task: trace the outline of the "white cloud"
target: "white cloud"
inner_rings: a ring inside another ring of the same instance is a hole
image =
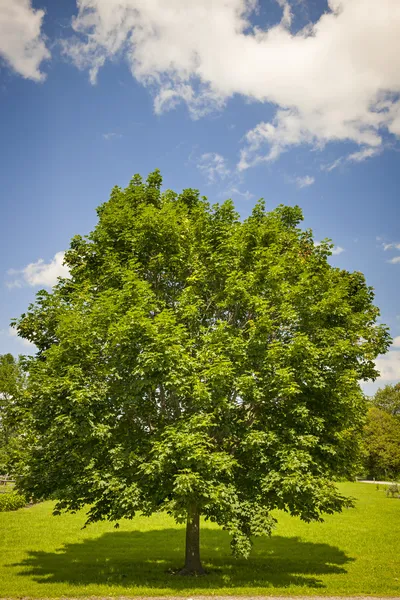
[[[322,171],[330,172],[343,164],[344,160],[344,158],[343,157],[339,157],[338,159],[329,164],[322,165],[321,168]]]
[[[352,141],[361,148],[347,159],[358,162],[375,154],[383,147],[383,136],[388,133],[400,136],[400,2],[396,0],[328,0],[329,8],[317,21],[293,35],[290,29],[292,13],[288,0],[277,0],[282,8],[282,21],[268,30],[252,27],[249,19],[260,3],[255,0],[198,0],[194,3],[177,0],[77,0],[78,14],[72,23],[77,37],[64,42],[64,50],[80,68],[88,68],[93,83],[105,61],[121,56],[125,57],[135,78],[154,91],[156,112],[173,108],[181,101],[186,102],[193,115],[199,117],[209,110],[222,107],[228,99],[237,94],[255,101],[273,103],[277,107],[273,121],[260,123],[247,133],[239,164],[239,170],[275,157],[292,146],[306,143],[319,148],[332,141]]]
[[[378,146],[380,147],[374,148],[368,147],[352,153],[346,156],[340,157],[331,163],[330,164],[326,164],[321,167],[321,170],[329,172],[346,163],[351,162],[360,163],[368,159],[376,156],[383,151],[383,146]]]
[[[35,348],[34,344],[28,340],[20,337],[16,329],[12,327],[9,327],[8,334],[9,336],[14,338],[18,340],[21,344],[28,348],[32,348],[31,349]]]
[[[367,159],[373,157],[377,155],[381,152],[381,148],[374,148],[368,147],[370,148],[365,148],[351,154],[346,157],[346,160],[352,162],[362,162]]]
[[[281,7],[283,12],[281,21],[281,25],[284,27],[290,27],[292,20],[293,15],[289,0],[277,0],[278,3]]]
[[[247,190],[243,192],[238,189],[238,188],[233,186],[224,192],[224,195],[237,196],[243,197],[246,201],[252,200],[251,199],[255,196],[251,192]]]
[[[377,384],[400,380],[400,336],[396,336],[393,340],[392,344],[388,353],[377,358],[375,362],[377,368],[380,372],[380,376],[377,382]]]
[[[108,141],[114,139],[118,139],[122,138],[122,135],[118,133],[114,132],[108,132],[110,133],[106,133],[102,134],[102,137],[106,140]]]
[[[207,177],[209,184],[215,184],[223,181],[225,184],[224,188],[217,194],[225,199],[228,197],[238,196],[247,201],[251,200],[255,196],[248,190],[241,191],[240,187],[243,183],[243,177],[239,173],[231,171],[227,165],[226,160],[224,157],[217,153],[206,153],[201,155],[197,162],[197,168]]]
[[[377,368],[380,373],[380,376],[377,383],[383,382],[396,381],[400,380],[400,351],[395,350],[393,351],[389,351],[387,354],[377,358],[375,362]]]
[[[303,177],[298,177],[296,180],[297,187],[301,189],[313,185],[315,181],[315,178],[311,176],[308,175]]]
[[[21,270],[10,269],[8,272],[9,275],[16,275],[19,276],[15,279],[6,283],[7,287],[11,288],[16,287],[22,287],[23,285],[53,287],[57,282],[58,277],[69,278],[69,271],[67,266],[63,264],[65,253],[62,251],[55,254],[54,258],[49,263],[45,263],[43,259],[39,259],[38,261],[29,264]]]
[[[383,241],[381,237],[376,237],[377,241],[381,242],[381,245],[384,251],[393,250],[400,250],[400,243],[398,242],[392,242],[388,243]],[[387,262],[391,264],[396,264],[400,263],[400,255],[398,255],[386,261]]]
[[[31,4],[31,0],[0,0],[0,56],[18,73],[26,78],[39,81],[44,79],[44,75],[40,70],[40,66],[43,61],[50,58],[50,53],[45,44],[44,37],[41,30],[44,14],[44,10],[35,10]]]
[[[400,243],[395,242],[393,243],[383,243],[382,245],[384,250],[386,251],[391,249],[395,249],[400,250]],[[378,242],[380,239],[377,238]]]
[[[218,180],[222,180],[226,178],[230,173],[230,171],[226,164],[226,161],[224,157],[217,153],[205,153],[200,157],[200,161],[197,165],[198,169],[205,175],[210,183],[214,183]]]

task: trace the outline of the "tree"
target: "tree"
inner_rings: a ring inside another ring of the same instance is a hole
[[[20,447],[20,440],[18,434],[18,425],[17,410],[18,400],[22,392],[24,384],[24,378],[20,362],[14,358],[11,354],[0,355],[0,474],[13,473]]]
[[[378,479],[382,478],[395,480],[400,474],[400,420],[388,412],[376,407],[369,408],[367,422],[365,426],[364,438],[365,450],[366,454],[365,459],[365,465],[368,475],[373,478]]]
[[[186,525],[186,558],[183,573],[203,573],[199,550],[199,515],[221,525],[231,533],[233,553],[248,556],[253,535],[269,534],[274,526],[273,509],[283,509],[310,522],[351,504],[336,488],[332,478],[351,475],[357,456],[365,405],[357,380],[377,377],[373,359],[389,347],[388,329],[374,324],[379,313],[361,272],[351,273],[329,266],[330,242],[314,245],[311,232],[298,228],[303,215],[298,207],[281,206],[268,213],[260,200],[249,217],[241,222],[231,200],[212,206],[194,189],[161,192],[161,176],[157,170],[145,182],[136,174],[126,189],[114,188],[109,201],[98,207],[98,224],[88,238],[74,237],[65,258],[72,278],[60,280],[51,292],[39,291],[35,304],[15,323],[20,335],[36,344],[38,353],[28,360],[29,392],[25,401],[31,412],[35,437],[19,487],[38,500],[55,494],[59,499],[56,510],[77,510],[89,504],[88,522],[104,519],[115,521],[141,512],[165,511]]]
[[[400,417],[400,383],[393,385],[387,385],[383,388],[378,389],[375,395],[372,399],[372,403],[378,408],[382,409],[390,414]]]

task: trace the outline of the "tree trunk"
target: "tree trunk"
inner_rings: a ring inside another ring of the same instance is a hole
[[[184,568],[180,572],[181,575],[203,575],[205,572],[202,566],[200,558],[200,515],[197,506],[193,505],[189,507],[187,519],[186,534],[186,541],[185,564]]]

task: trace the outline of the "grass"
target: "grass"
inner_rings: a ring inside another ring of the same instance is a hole
[[[13,512],[0,514],[0,597],[21,597],[40,598],[96,596],[229,595],[355,595],[400,596],[400,501],[386,498],[383,487],[358,483],[340,484],[342,491],[358,499],[356,508],[337,515],[328,516],[324,523],[304,524],[298,519],[280,513],[278,527],[273,537],[257,539],[250,560],[238,560],[231,557],[228,535],[212,524],[203,523],[201,542],[203,563],[209,572],[208,576],[191,578],[168,574],[168,570],[182,565],[184,546],[184,530],[165,514],[157,514],[151,518],[137,517],[132,521],[123,521],[118,531],[110,523],[99,523],[82,530],[84,513],[51,517],[52,503],[45,503]]]

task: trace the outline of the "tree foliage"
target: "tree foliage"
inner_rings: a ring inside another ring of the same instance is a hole
[[[383,388],[378,389],[373,398],[372,397],[372,402],[376,407],[389,413],[390,414],[400,417],[400,383],[392,385],[387,385]]]
[[[19,421],[18,417],[19,407],[19,400],[23,392],[25,381],[20,361],[15,359],[11,354],[0,355],[0,475],[13,473],[21,451],[21,440],[19,434]]]
[[[364,467],[369,477],[377,479],[385,478],[393,480],[400,476],[400,384],[387,385],[383,388],[379,388],[375,394],[370,400],[370,408],[364,432]]]
[[[161,176],[157,170],[145,182],[136,174],[126,189],[114,188],[109,201],[98,207],[98,224],[88,238],[74,237],[65,258],[72,278],[60,280],[51,292],[39,291],[36,301],[16,323],[19,335],[37,344],[38,354],[29,360],[29,391],[25,405],[31,412],[35,437],[20,485],[29,495],[40,499],[54,493],[59,499],[57,510],[75,510],[89,504],[88,520],[132,518],[137,510],[147,514],[163,509],[180,521],[188,519],[189,539],[194,538],[199,513],[231,532],[234,553],[248,556],[252,536],[271,532],[274,522],[271,511],[279,507],[310,522],[351,503],[339,493],[332,479],[351,474],[358,455],[358,444],[365,406],[357,380],[377,377],[373,360],[389,346],[387,328],[375,325],[379,311],[373,304],[373,293],[359,272],[352,273],[329,266],[330,242],[315,246],[310,232],[298,228],[303,216],[299,207],[280,206],[268,213],[260,200],[249,217],[241,222],[231,200],[212,206],[194,189],[161,192]],[[199,560],[195,566],[187,569],[200,571]]]
[[[367,422],[365,428],[364,438],[365,448],[365,465],[367,473],[370,478],[396,480],[400,475],[400,419],[388,412],[376,407],[369,408]]]

